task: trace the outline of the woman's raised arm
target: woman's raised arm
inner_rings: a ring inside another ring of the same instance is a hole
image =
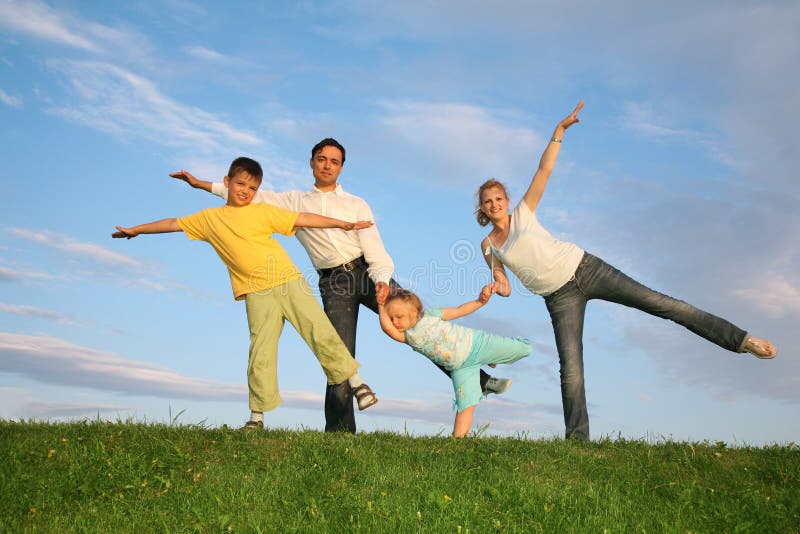
[[[540,160],[538,168],[533,177],[530,185],[523,198],[531,211],[535,211],[543,194],[549,178],[555,164],[561,145],[565,130],[579,121],[578,114],[581,109],[584,105],[584,101],[580,101],[570,115],[558,123],[548,144]]]

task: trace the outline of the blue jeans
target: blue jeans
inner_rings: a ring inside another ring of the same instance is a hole
[[[723,348],[740,353],[748,335],[745,331],[725,320],[698,309],[682,301],[652,290],[629,277],[617,269],[589,253],[585,253],[572,279],[544,299],[551,317],[559,357],[562,401],[567,438],[589,440],[589,422],[585,396],[582,337],[586,304],[590,299],[599,299],[635,308],[655,316],[671,320]]]
[[[356,331],[360,304],[377,313],[378,309],[375,284],[368,274],[367,265],[363,264],[348,272],[338,269],[320,277],[319,288],[324,310],[335,329],[354,358],[356,353]],[[327,386],[325,401],[326,432],[342,431],[356,433],[352,391],[349,383],[346,381],[340,384]],[[480,374],[480,381],[482,388],[490,376],[481,369]],[[393,288],[400,287],[393,279],[388,284]],[[450,372],[437,365],[449,378]]]

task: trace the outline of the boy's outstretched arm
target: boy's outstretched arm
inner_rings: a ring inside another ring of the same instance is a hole
[[[465,303],[457,307],[451,308],[442,308],[442,320],[450,320],[465,316],[475,311],[483,306],[490,299],[492,294],[496,292],[496,282],[483,287],[477,299]]]
[[[171,177],[182,180],[189,184],[191,187],[204,190],[210,193],[212,192],[212,182],[208,181],[201,180],[197,178],[187,171],[182,170],[168,174]]]
[[[178,232],[182,231],[175,218],[169,218],[128,228],[116,226],[117,232],[112,233],[112,238],[125,238],[130,239],[141,234],[152,234]]]
[[[379,304],[378,308],[379,310],[379,319],[382,330],[390,337],[395,340],[402,343],[406,342],[405,334],[394,327],[383,304]]]
[[[349,222],[308,212],[300,212],[294,225],[295,228],[338,228],[346,230],[359,230],[373,226],[373,221],[365,221]]]

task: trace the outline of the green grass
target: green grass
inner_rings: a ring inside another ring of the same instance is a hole
[[[201,427],[95,422],[53,424],[0,422],[0,532],[44,531],[138,532],[187,531],[214,532],[324,532],[328,531],[393,532],[800,532],[800,448],[793,446],[727,448],[724,444],[624,441],[575,442],[481,437],[462,440],[440,437],[416,438],[388,433],[344,434],[328,435],[313,431],[205,429]]]

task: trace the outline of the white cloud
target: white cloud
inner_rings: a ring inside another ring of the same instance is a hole
[[[743,168],[743,163],[724,151],[720,142],[716,141],[708,134],[688,129],[674,128],[671,123],[675,120],[668,119],[666,115],[657,112],[650,103],[645,103],[628,101],[624,105],[623,115],[619,119],[621,127],[635,133],[652,140],[678,142],[688,144],[694,144],[702,148],[715,160],[729,167],[737,169]]]
[[[130,136],[143,138],[152,142],[168,146],[210,150],[231,150],[231,146],[250,146],[262,144],[262,140],[254,133],[229,125],[223,117],[198,108],[184,105],[161,93],[155,83],[144,77],[109,63],[86,61],[48,61],[49,67],[66,77],[77,103],[57,105],[46,110],[63,118],[125,138]]]
[[[5,90],[0,89],[0,102],[2,102],[8,106],[17,108],[22,107],[23,103],[21,99],[17,97],[10,95],[4,91]]]
[[[27,279],[34,280],[51,280],[59,278],[48,273],[37,272],[26,270],[11,269],[6,267],[0,266],[0,281],[22,281]]]
[[[18,237],[32,241],[44,246],[81,256],[88,257],[94,260],[113,266],[121,266],[133,269],[141,270],[145,267],[142,262],[132,257],[112,251],[96,244],[81,242],[67,236],[46,230],[37,232],[18,228],[9,228],[8,231]]]
[[[504,118],[511,113],[460,103],[440,103],[401,101],[382,101],[381,105],[384,111],[379,119],[386,131],[386,139],[396,159],[398,153],[413,154],[413,160],[422,160],[421,168],[425,165],[432,165],[416,177],[422,180],[453,184],[462,183],[464,175],[489,177],[494,176],[502,179],[518,175],[521,167],[532,172],[529,155],[531,151],[543,147],[543,137],[529,129],[515,125],[515,121]],[[403,165],[409,164],[409,160],[404,160]]]
[[[223,383],[214,380],[183,376],[165,367],[144,362],[122,359],[112,353],[72,344],[61,339],[45,336],[33,336],[10,333],[0,333],[0,371],[18,374],[47,383],[119,392],[130,395],[149,395],[158,397],[241,401],[246,398],[246,387],[242,384]]]
[[[21,420],[36,419],[45,419],[54,417],[87,418],[95,417],[100,413],[113,414],[131,411],[132,407],[104,403],[82,402],[48,402],[34,398],[27,390],[16,387],[0,387],[0,418]]]
[[[121,405],[88,403],[76,403],[44,402],[38,401],[24,404],[19,410],[15,418],[19,419],[36,418],[34,419],[59,417],[80,418],[88,418],[96,416],[102,413],[107,414],[117,414],[130,411],[133,408]]]
[[[213,50],[200,46],[195,46],[193,47],[188,47],[184,49],[187,54],[196,58],[208,61],[219,62],[229,61],[231,58]]]
[[[134,281],[139,284],[162,292],[167,291],[171,288],[161,283],[139,277]]]
[[[161,273],[162,269],[155,266],[155,262],[147,262],[125,254],[119,253],[96,244],[80,241],[69,236],[46,230],[35,231],[19,228],[8,228],[9,233],[21,238],[60,252],[77,261],[70,265],[76,270],[72,275],[82,279],[90,279],[94,281],[111,278],[117,280],[126,285],[138,285],[159,291],[178,290],[185,290],[197,298],[204,299],[203,295],[184,285],[170,279]],[[33,272],[16,270],[0,267],[0,280],[17,281],[28,279],[55,279],[59,277]],[[89,265],[95,261],[103,266],[87,270],[85,266],[88,261]]]
[[[0,26],[26,34],[36,38],[89,51],[99,51],[98,45],[70,28],[70,22],[61,15],[52,10],[49,6],[37,1],[22,1],[0,0]]]
[[[23,316],[41,318],[61,324],[72,325],[79,325],[75,320],[63,314],[49,310],[27,305],[17,305],[0,302],[0,312]]]
[[[634,351],[651,358],[665,372],[669,379],[681,384],[700,389],[714,397],[732,399],[755,398],[769,399],[796,403],[800,401],[800,362],[791,357],[791,348],[783,345],[780,339],[789,339],[779,326],[773,331],[779,334],[779,338],[764,334],[761,329],[752,333],[757,336],[770,337],[779,349],[778,357],[772,360],[759,360],[748,354],[739,354],[727,351],[716,346],[674,324],[641,314],[636,311],[619,308],[614,314],[620,328],[621,342],[625,349]]]
[[[789,281],[785,276],[776,273],[772,273],[750,283],[747,288],[742,288],[732,291],[733,295],[746,301],[761,312],[774,317],[778,317],[792,314],[800,315],[800,289]]]
[[[112,27],[85,19],[69,11],[54,9],[41,2],[34,0],[15,1],[11,0],[0,0],[0,25],[23,35],[50,43],[68,46],[81,51],[99,55],[131,58],[149,54],[153,48],[149,41],[135,30]]]
[[[665,126],[667,120],[664,116],[657,115],[651,104],[634,102],[625,102],[623,116],[619,119],[622,126],[651,138],[660,139],[672,137],[679,138],[696,138],[697,134],[689,131],[676,129]]]

